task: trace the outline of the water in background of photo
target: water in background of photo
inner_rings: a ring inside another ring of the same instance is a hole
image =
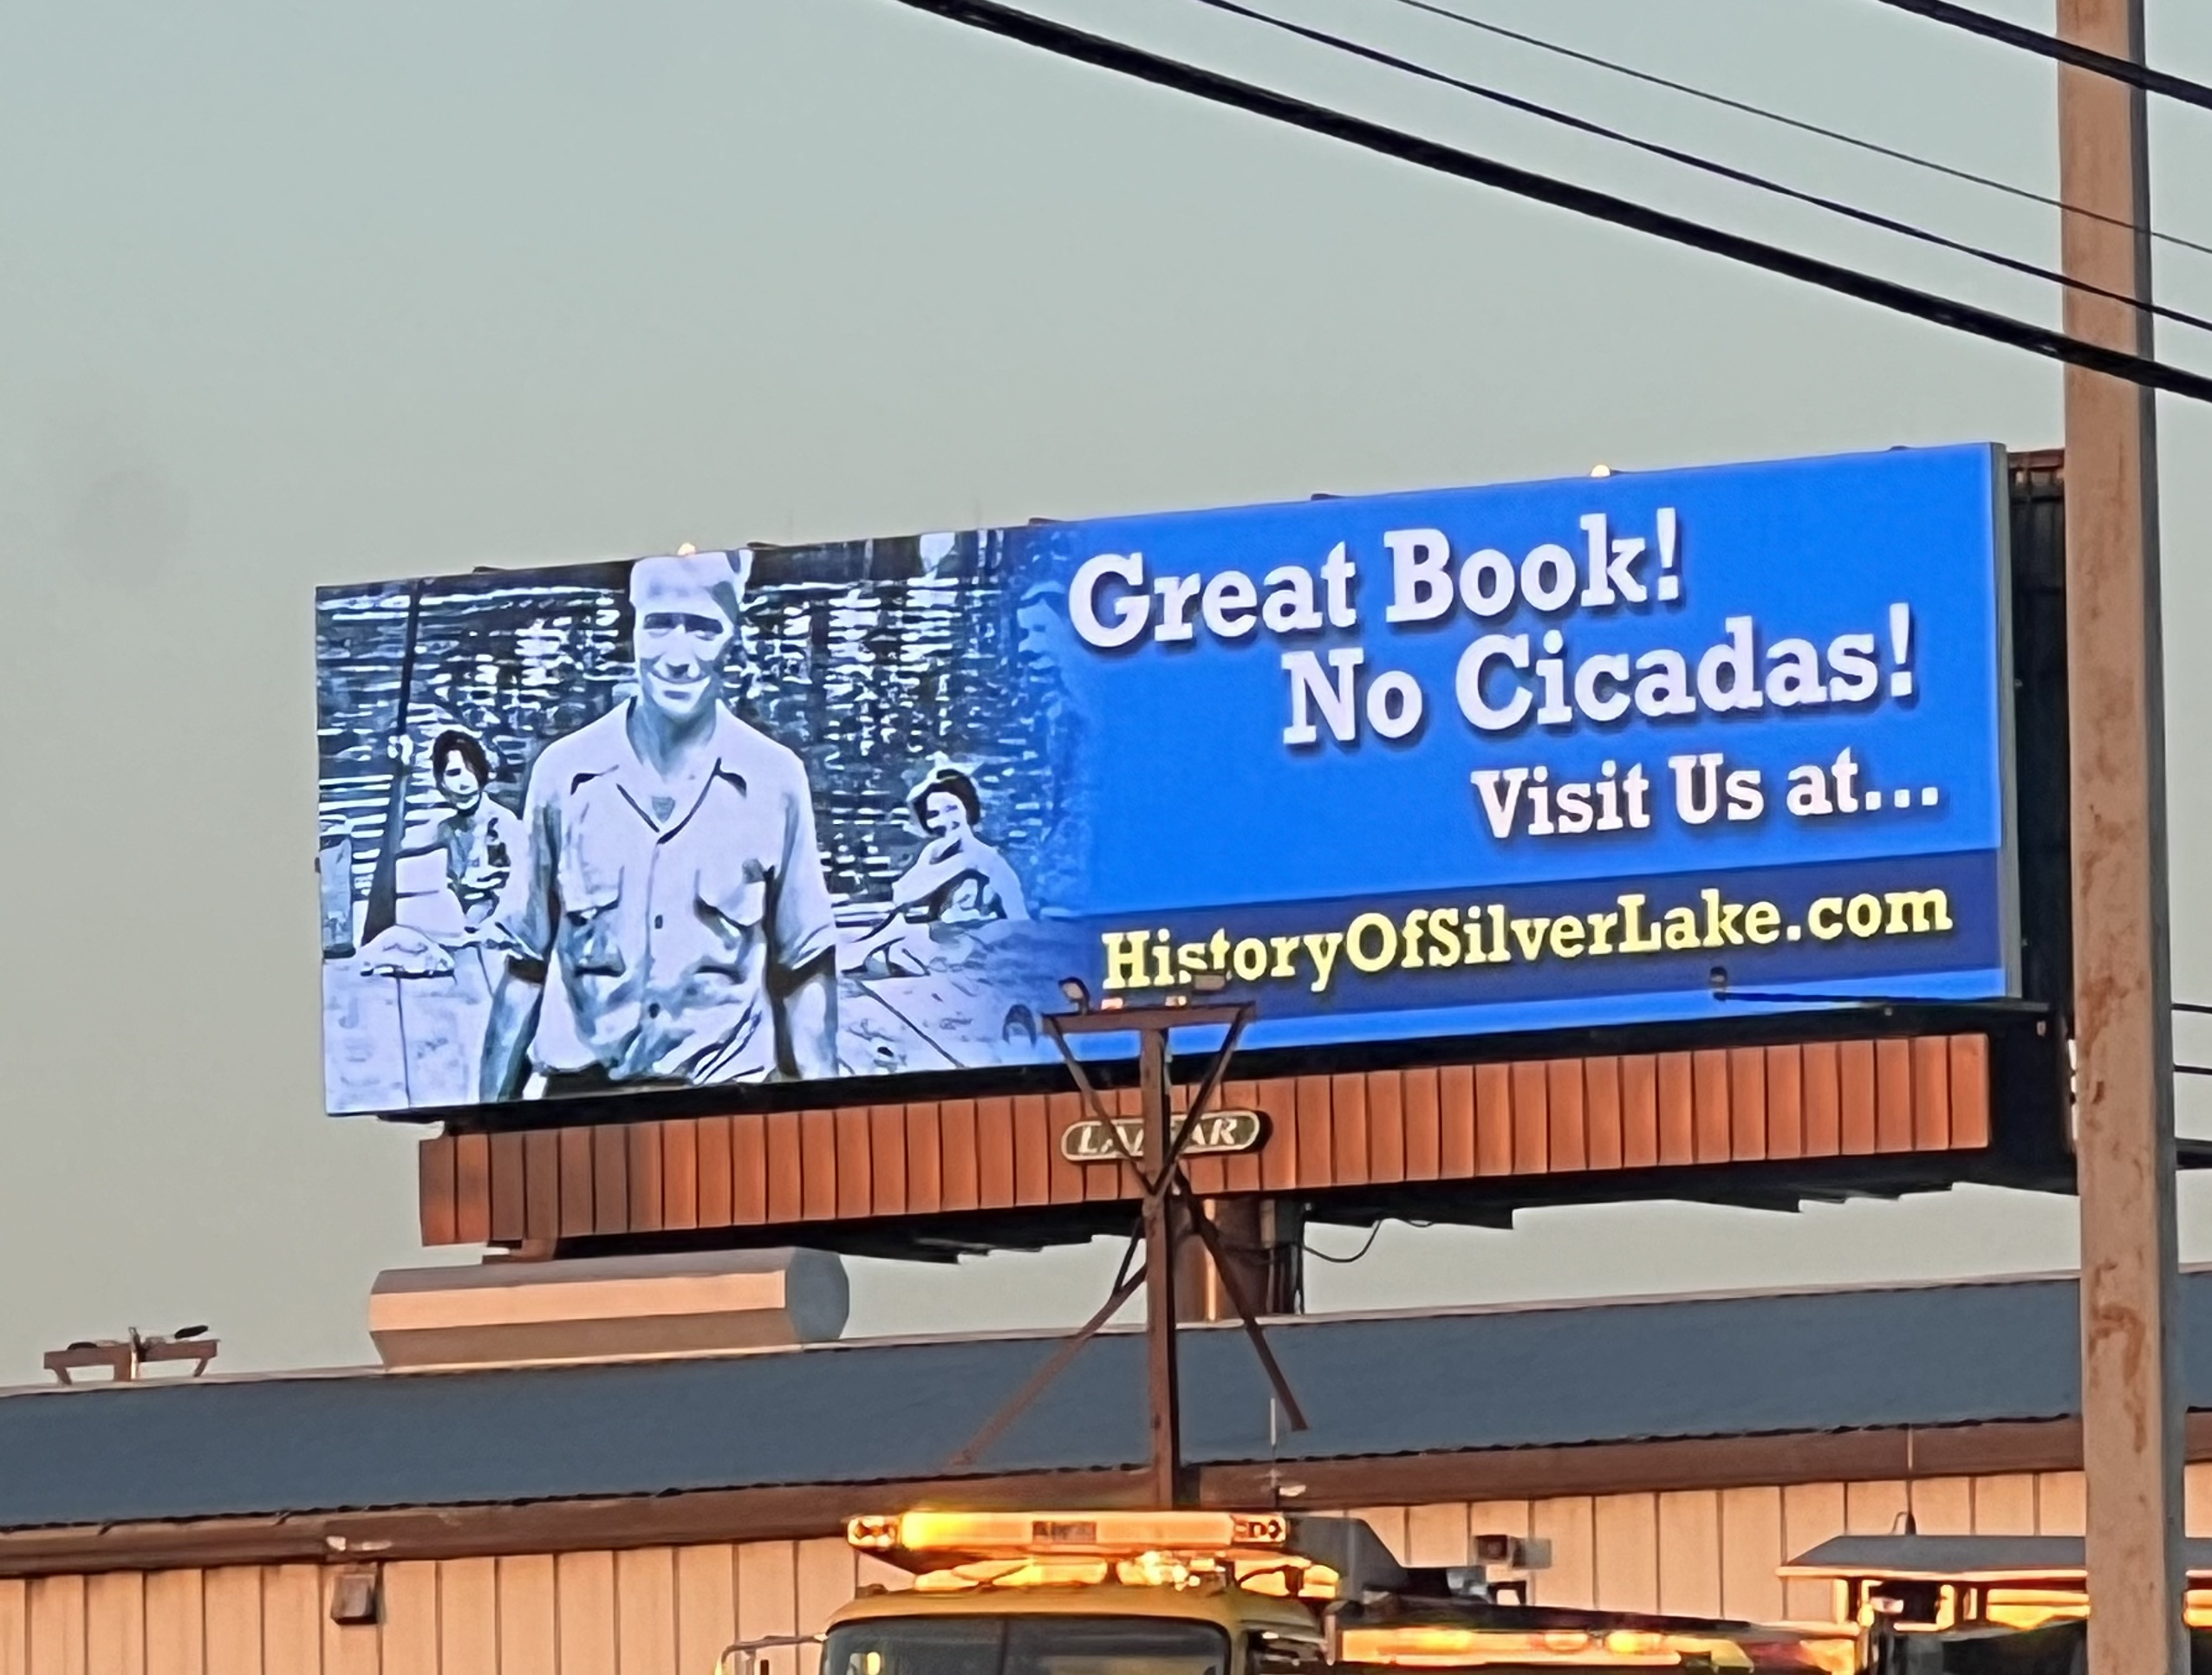
[[[799,754],[807,764],[827,880],[839,905],[884,900],[922,842],[905,806],[908,790],[939,755],[969,770],[983,799],[981,832],[1028,880],[1052,826],[1051,763],[1035,704],[1025,701],[1012,612],[996,547],[964,536],[953,553],[924,556],[914,540],[758,552],[745,604],[745,649],[731,685],[738,713]],[[544,744],[604,714],[631,691],[632,670],[623,564],[429,581],[419,607],[409,731],[418,747],[407,797],[410,828],[443,811],[431,775],[427,745],[444,728],[462,727],[482,739],[493,757],[492,797],[519,811],[529,767]],[[407,584],[324,591],[317,610],[321,810],[326,844],[340,828],[351,837],[354,899],[363,899],[381,848],[409,601]]]

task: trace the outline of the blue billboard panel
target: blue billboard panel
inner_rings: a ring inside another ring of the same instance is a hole
[[[332,1111],[386,1111],[740,1081],[977,1069],[1051,1057],[1039,1026],[1067,977],[1135,1003],[1215,986],[1258,1003],[1252,1045],[1293,1046],[1670,1018],[1838,994],[1968,999],[2016,991],[2002,453],[1975,445],[785,548],[755,548],[327,590],[318,596],[326,1078]]]

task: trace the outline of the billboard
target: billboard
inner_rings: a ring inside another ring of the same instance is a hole
[[[980,1068],[1045,1061],[1064,977],[1134,1003],[1213,985],[1258,1003],[1252,1046],[1311,1045],[1714,1015],[1839,995],[1968,999],[2016,991],[2003,454],[1979,445],[791,547],[758,547],[324,589],[317,597],[325,1063],[329,1109],[392,1113],[538,1096]]]

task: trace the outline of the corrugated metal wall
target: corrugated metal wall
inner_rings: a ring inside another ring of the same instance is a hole
[[[329,1594],[338,1567],[290,1565],[0,1580],[0,1675],[706,1675],[728,1640],[817,1630],[862,1581],[899,1581],[898,1574],[830,1539],[391,1563],[383,1566],[384,1618],[378,1626],[338,1627],[329,1620]],[[1420,1564],[1466,1562],[1471,1533],[1507,1531],[1549,1539],[1553,1563],[1533,1580],[1539,1602],[1775,1618],[1824,1618],[1830,1609],[1825,1586],[1780,1583],[1774,1573],[1785,1558],[1838,1532],[1886,1532],[1907,1505],[1908,1484],[1892,1480],[1369,1509],[1363,1513],[1404,1559]],[[1910,1504],[1923,1533],[2080,1533],[2084,1511],[2079,1472],[1922,1479],[1910,1485]],[[2189,1467],[2189,1533],[2212,1535],[2212,1464]]]

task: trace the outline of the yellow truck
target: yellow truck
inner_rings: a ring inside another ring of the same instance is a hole
[[[1934,1535],[1909,1534],[1835,1537],[1782,1567],[1784,1577],[1831,1584],[1836,1592],[1836,1614],[1859,1631],[1864,1675],[2079,1675],[2085,1667],[2089,1609],[2083,1539],[2066,1535]],[[2185,1624],[2193,1669],[2212,1670],[2212,1542],[2193,1539],[2185,1543]]]
[[[1487,1675],[1559,1671],[1812,1672],[1854,1675],[1859,1645],[1854,1635],[1676,1617],[1569,1610],[1527,1604],[1525,1585],[1492,1579],[1489,1566],[1409,1570],[1357,1519],[1269,1511],[924,1511],[854,1519],[848,1531],[853,1545],[910,1574],[911,1587],[870,1589],[836,1613],[821,1638],[821,1675],[1366,1675],[1460,1670]],[[797,1675],[773,1666],[784,1642],[738,1645],[725,1653],[719,1675]],[[1520,1566],[1538,1556],[1508,1537],[1480,1542],[1487,1557]]]

